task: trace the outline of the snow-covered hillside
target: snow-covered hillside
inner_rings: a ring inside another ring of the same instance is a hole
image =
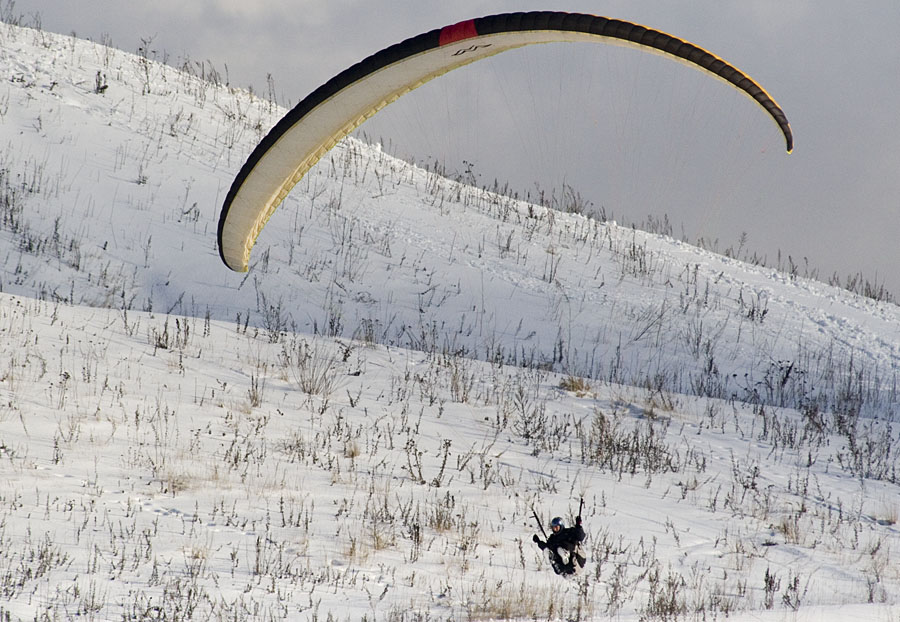
[[[897,433],[891,424],[900,406],[900,309],[646,233],[526,204],[440,177],[352,139],[342,143],[300,183],[264,231],[248,275],[233,274],[221,264],[214,242],[219,205],[244,158],[284,110],[249,93],[229,88],[209,64],[185,62],[182,70],[86,41],[0,24],[0,213],[0,335],[0,582],[2,615],[12,619],[455,619],[783,619],[894,619],[900,606],[900,580],[891,553],[898,546]],[[590,563],[576,580],[558,579],[533,544],[533,510],[572,518],[583,496]]]

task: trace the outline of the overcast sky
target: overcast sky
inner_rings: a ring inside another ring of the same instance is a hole
[[[872,0],[851,5],[835,0],[754,0],[745,3],[716,0],[567,1],[389,0],[156,0],[152,2],[84,0],[15,0],[14,12],[48,30],[100,41],[105,35],[118,48],[134,52],[145,39],[174,64],[184,58],[210,62],[236,86],[251,86],[265,94],[270,73],[281,102],[295,103],[331,76],[377,50],[421,32],[477,16],[516,10],[558,10],[586,12],[638,22],[694,42],[739,67],[763,85],[787,113],[795,134],[795,153],[786,155],[774,124],[755,125],[765,114],[750,107],[723,115],[728,121],[753,117],[745,129],[751,155],[725,153],[730,142],[713,142],[709,150],[669,127],[697,123],[670,110],[644,109],[622,96],[630,110],[613,124],[647,127],[627,137],[671,133],[669,143],[653,149],[662,158],[705,163],[713,180],[700,198],[689,194],[705,184],[692,180],[678,187],[680,178],[670,172],[664,184],[651,179],[659,164],[650,156],[623,155],[644,160],[639,165],[605,164],[618,153],[599,129],[578,129],[579,137],[591,138],[590,146],[572,141],[571,157],[558,145],[551,153],[555,175],[562,176],[590,201],[608,208],[621,221],[640,221],[655,209],[636,200],[657,202],[659,195],[681,197],[660,208],[687,238],[719,238],[721,248],[735,246],[740,232],[748,232],[750,249],[766,254],[772,264],[778,249],[801,262],[805,256],[821,275],[857,273],[884,283],[900,298],[900,43],[895,33],[900,25],[900,1]],[[519,165],[512,154],[532,150],[528,145],[496,153],[487,147],[492,129],[516,122],[496,101],[496,90],[466,104],[481,117],[475,131],[482,145],[472,155],[483,183],[497,175],[531,174],[534,161]],[[390,107],[372,119],[370,134],[382,136],[387,132],[401,144],[408,125],[415,146],[422,114],[405,124],[399,112],[388,118]],[[649,74],[649,86],[636,80],[628,87],[669,99],[670,83],[657,84],[656,65],[638,64],[638,73],[626,64],[625,72]],[[575,170],[588,163],[616,177],[635,177],[610,196],[608,177],[592,189],[590,178]],[[564,122],[541,126],[544,133],[563,132]],[[711,80],[717,97],[730,89]],[[459,121],[442,117],[434,125],[452,126]],[[516,72],[516,61],[501,65],[503,72]],[[709,208],[709,197],[722,199],[720,208]],[[705,116],[716,117],[715,108],[699,108]],[[465,90],[476,90],[474,84],[462,82]],[[501,118],[485,123],[499,109]],[[740,196],[728,197],[731,186]]]

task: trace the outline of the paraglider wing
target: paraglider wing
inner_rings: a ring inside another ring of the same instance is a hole
[[[628,22],[584,14],[556,12],[522,12],[496,15],[469,20],[419,35],[384,49],[345,70],[311,93],[277,123],[254,150],[237,175],[225,199],[218,224],[218,245],[222,261],[234,271],[247,271],[252,247],[266,222],[291,189],[328,150],[384,106],[428,81],[451,70],[507,50],[538,43],[587,41],[623,44],[665,54],[711,73],[749,95],[770,114],[784,134],[788,151],[792,150],[792,134],[786,117],[782,110],[756,82],[728,63],[697,46],[659,31]]]

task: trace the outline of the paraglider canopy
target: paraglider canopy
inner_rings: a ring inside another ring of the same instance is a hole
[[[539,43],[564,42],[597,42],[627,45],[666,55],[708,72],[732,85],[756,101],[774,120],[784,135],[788,153],[793,147],[792,133],[784,112],[762,87],[735,67],[700,47],[662,32],[632,23],[586,14],[555,12],[524,12],[494,15],[465,21],[416,36],[382,50],[341,72],[305,98],[276,124],[253,151],[235,178],[223,204],[218,225],[218,247],[223,262],[234,271],[248,271],[251,249],[265,224],[293,187],[328,150],[379,110],[404,94],[449,71],[508,50]]]

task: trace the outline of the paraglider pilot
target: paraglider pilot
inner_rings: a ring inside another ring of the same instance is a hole
[[[585,533],[581,525],[583,520],[580,515],[575,518],[575,526],[566,528],[563,519],[559,517],[553,518],[550,525],[552,534],[543,542],[537,534],[533,535],[533,540],[541,550],[547,550],[549,555],[552,567],[557,574],[571,575],[576,572],[576,562],[579,568],[584,566],[586,559],[580,552],[579,546],[585,538]]]

